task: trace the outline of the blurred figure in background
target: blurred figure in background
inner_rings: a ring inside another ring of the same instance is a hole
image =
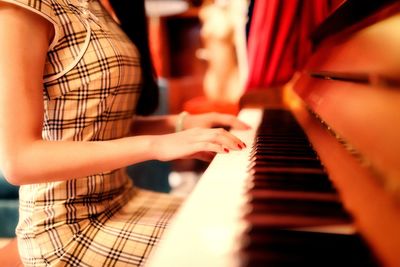
[[[203,84],[204,97],[195,98],[185,103],[185,109],[195,113],[214,111],[233,114],[237,114],[239,110],[238,102],[243,92],[245,82],[247,74],[247,62],[245,32],[245,28],[247,16],[247,0],[237,0],[233,1],[227,0],[209,0],[204,2],[200,9],[199,16],[202,23],[201,36],[204,46],[204,48],[198,50],[197,56],[207,61],[207,67]]]
[[[204,92],[208,99],[212,101],[225,101],[231,103],[235,103],[240,96],[237,88],[239,84],[238,66],[235,43],[234,42],[234,26],[233,22],[234,18],[230,6],[230,1],[206,1],[202,7],[199,16],[202,22],[201,36],[204,43],[203,56],[207,61],[208,65],[204,79]]]

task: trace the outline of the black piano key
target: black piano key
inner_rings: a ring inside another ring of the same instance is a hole
[[[332,186],[328,185],[328,186],[317,184],[319,185],[314,185],[314,183],[313,182],[301,183],[285,182],[278,180],[272,179],[274,180],[264,180],[252,181],[248,186],[249,193],[251,194],[251,189],[253,188],[262,189],[279,190],[294,191],[317,192],[335,192],[335,190]]]
[[[255,164],[253,164],[249,165],[250,168],[249,173],[253,175],[255,174],[267,172],[281,172],[297,174],[323,174],[325,173],[323,169],[316,168],[298,167],[289,167],[281,166],[277,167],[265,166],[255,166]]]
[[[267,160],[276,161],[286,161],[284,160],[292,161],[298,159],[300,160],[302,158],[306,160],[319,161],[315,156],[313,153],[307,153],[307,151],[303,151],[297,150],[299,151],[292,150],[287,153],[286,152],[288,151],[280,150],[273,150],[271,149],[266,152],[262,151],[257,151],[256,153],[252,154],[249,155],[249,160],[262,160],[269,161]]]
[[[316,158],[312,156],[308,155],[306,156],[280,155],[273,155],[275,156],[267,155],[263,155],[255,154],[250,157],[250,161],[255,160],[270,160],[268,159],[277,160],[316,160]]]
[[[280,214],[258,213],[248,213],[243,216],[243,220],[254,227],[257,227],[271,229],[288,229],[308,227],[317,227],[331,225],[340,225],[349,224],[349,219],[344,217],[332,216],[311,216],[300,214]]]
[[[308,141],[307,139],[301,140],[296,140],[292,137],[285,138],[279,139],[275,137],[274,138],[266,139],[257,139],[253,142],[258,145],[263,145],[263,144],[267,145],[272,144],[285,144],[302,145],[306,147],[311,147],[311,145]]]
[[[312,153],[314,152],[313,149],[307,146],[294,146],[290,144],[286,144],[268,145],[263,145],[261,144],[254,148],[254,152],[260,152],[279,151],[300,151],[304,153]]]
[[[249,159],[249,180],[246,186],[248,199],[243,219],[251,226],[250,230],[243,236],[247,243],[241,250],[243,262],[242,266],[376,266],[376,261],[371,257],[367,247],[357,235],[346,235],[293,231],[302,227],[324,226],[350,224],[353,220],[343,207],[336,191],[329,179],[318,157],[303,130],[289,111],[280,109],[265,110]]]
[[[301,181],[310,181],[318,183],[319,182],[326,182],[330,184],[329,178],[328,178],[327,174],[323,172],[320,174],[308,174],[288,172],[277,172],[269,171],[265,172],[259,172],[251,177],[255,180],[268,179],[286,179],[289,181],[292,179],[296,180],[297,179]]]
[[[275,214],[297,215],[308,216],[324,217],[335,218],[348,219],[350,218],[347,212],[343,209],[342,205],[338,202],[332,201],[317,201],[298,199],[276,199],[264,198],[257,197],[259,198],[254,198],[247,203],[251,206],[250,214],[251,212],[253,215],[262,213]]]
[[[261,139],[266,140],[270,139],[281,140],[286,140],[301,141],[306,142],[307,138],[304,132],[302,131],[295,130],[291,129],[275,129],[273,133],[258,133],[258,134],[255,140]],[[272,123],[270,127],[273,127]]]
[[[254,167],[261,166],[265,166],[278,167],[280,166],[293,167],[318,168],[321,170],[322,166],[319,160],[315,159],[293,159],[271,158],[255,158],[251,161],[254,163]]]
[[[274,189],[278,190],[299,191],[331,192],[334,192],[335,190],[332,184],[324,173],[316,174],[303,174],[282,172],[282,173],[271,172],[267,172],[263,173],[261,172],[254,175],[248,185],[248,189]]]
[[[306,138],[294,138],[294,136],[292,136],[285,138],[279,138],[276,136],[273,136],[269,137],[256,137],[255,140],[256,143],[267,144],[285,144],[287,143],[297,145],[301,145],[310,146],[310,144]]]
[[[276,150],[281,151],[279,150],[285,151],[289,151],[300,150],[304,152],[305,153],[311,153],[315,154],[315,151],[309,146],[304,146],[298,147],[287,145],[277,145],[275,146],[269,145],[256,144],[256,147],[254,147],[252,152],[267,152],[272,150]]]
[[[314,151],[302,151],[286,150],[274,149],[276,150],[270,149],[257,149],[259,150],[255,150],[254,153],[251,153],[250,156],[256,155],[259,156],[289,156],[287,157],[293,156],[297,156],[302,157],[300,156],[309,157],[313,157],[311,156],[317,157]]]
[[[276,136],[272,136],[266,137],[268,136],[261,137],[263,136],[259,136],[255,138],[255,142],[258,143],[266,143],[264,144],[273,143],[288,143],[297,144],[310,145],[309,141],[305,137],[300,138],[292,136],[288,137]]]
[[[274,145],[258,145],[254,150],[255,152],[282,151],[296,151],[306,153],[312,153],[313,151],[310,147],[304,146],[293,146],[289,144],[281,145],[280,143],[279,145],[272,146]]]
[[[356,234],[349,234],[351,235],[312,232],[283,229],[272,229],[250,228],[245,235],[245,241],[241,251],[243,262],[242,266],[367,266],[378,266],[376,259],[370,253],[364,242],[360,236]]]
[[[255,159],[250,166],[254,168],[261,167],[279,167],[294,168],[298,167],[299,168],[305,168],[322,169],[322,166],[319,160],[290,160],[286,159],[286,160],[281,159],[277,160],[271,159]]]

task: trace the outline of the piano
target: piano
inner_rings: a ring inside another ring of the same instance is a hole
[[[307,65],[291,82],[281,88],[254,91],[242,97],[239,117],[253,127],[248,131],[231,131],[249,145],[244,150],[216,156],[192,192],[174,218],[160,243],[150,256],[146,266],[219,267],[266,266],[400,266],[400,1],[346,1],[319,28],[314,36],[316,48]]]

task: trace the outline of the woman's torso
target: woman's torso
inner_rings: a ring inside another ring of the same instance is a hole
[[[45,2],[53,8],[58,28],[56,32],[57,43],[48,53],[45,69],[43,96],[44,102],[44,120],[42,136],[45,141],[99,141],[120,138],[128,134],[140,88],[141,72],[138,52],[135,47],[112,19],[104,10],[98,1],[89,2],[89,14],[79,0],[46,0]],[[114,170],[85,177],[73,177],[69,180],[65,181],[25,185],[20,187],[20,220],[17,230],[20,246],[31,257],[41,253],[33,242],[44,242],[52,233],[51,229],[57,229],[60,238],[68,238],[86,226],[90,218],[114,212],[131,194],[132,185],[124,170]],[[71,70],[59,77],[56,75],[73,66]],[[75,160],[68,157],[64,160]],[[83,58],[79,57],[83,52]],[[74,64],[79,59],[78,64]]]

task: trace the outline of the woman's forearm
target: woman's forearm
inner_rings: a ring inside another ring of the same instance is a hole
[[[55,181],[88,176],[89,175],[112,170],[154,158],[151,146],[152,136],[136,136],[107,141],[84,142],[64,141],[48,141],[38,140],[25,145],[23,149],[8,154],[14,156],[3,159],[3,171],[9,181],[15,184],[24,184]]]
[[[131,131],[132,135],[155,134],[166,134],[174,132],[175,128],[176,122],[178,115],[161,115],[159,116],[151,116],[147,117],[137,116],[131,126]]]

